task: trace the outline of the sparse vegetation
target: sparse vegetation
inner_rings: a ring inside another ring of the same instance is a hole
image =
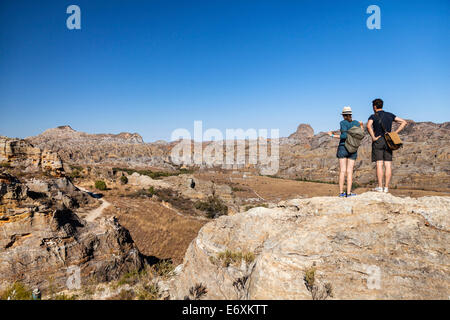
[[[121,176],[120,178],[120,182],[122,185],[126,185],[128,182],[128,178],[125,176]]]
[[[163,278],[166,278],[172,275],[175,268],[175,266],[171,260],[169,259],[164,259],[166,260],[161,260],[153,266],[152,267],[154,271],[155,271],[157,275]]]
[[[148,285],[143,285],[139,287],[136,291],[136,295],[138,300],[156,300],[160,297],[159,288],[156,284],[146,284]]]
[[[0,164],[0,168],[9,168],[11,167],[10,163],[6,162],[1,162]]]
[[[207,288],[201,283],[199,283],[189,289],[189,291],[188,295],[184,297],[184,300],[200,300],[201,298],[202,297],[208,293]]]
[[[216,257],[210,257],[210,261],[215,264],[218,264],[224,267],[227,267],[231,265],[239,265],[243,260],[248,264],[254,261],[255,257],[254,253],[248,252],[233,252],[230,250],[226,250],[226,251],[218,253]]]
[[[50,299],[53,300],[77,300],[78,296],[76,295],[67,295],[64,293],[60,293],[55,295]]]
[[[274,175],[267,175],[267,177],[268,177],[276,179],[292,180],[296,181],[305,182],[319,183],[326,184],[338,184],[337,182],[333,181],[327,181],[311,179],[304,177],[292,179],[282,177]]]
[[[81,173],[76,168],[75,170],[71,170],[73,171],[69,174],[69,176],[71,179],[80,178],[82,177]]]
[[[304,280],[306,288],[311,294],[313,300],[324,300],[329,297],[333,297],[333,289],[331,283],[325,283],[322,287],[316,280],[316,269],[314,266],[305,270]]]
[[[308,182],[316,183],[329,184],[337,184],[337,182],[333,181],[325,181],[312,179],[302,178],[298,178],[294,179],[295,181]]]
[[[228,208],[225,204],[219,197],[215,196],[209,196],[206,201],[200,201],[200,200],[195,203],[195,208],[197,209],[205,212],[208,218],[216,218],[222,215],[226,215],[228,212]]]
[[[76,170],[80,172],[82,172],[84,168],[82,166],[72,165],[73,164],[69,165],[70,169],[72,170]]]
[[[0,300],[31,300],[33,299],[32,294],[32,290],[22,283],[20,282],[15,282],[9,287],[4,291],[0,293]]]
[[[99,180],[95,182],[95,188],[102,191],[107,190],[107,186],[105,182],[103,180]]]
[[[130,175],[136,172],[137,173],[141,175],[145,175],[150,177],[153,179],[159,179],[163,177],[173,176],[183,174],[190,174],[194,171],[186,169],[180,169],[174,172],[158,171],[145,170],[141,170],[125,168],[113,168],[113,172],[115,175],[115,173],[120,171],[125,172],[129,175]]]

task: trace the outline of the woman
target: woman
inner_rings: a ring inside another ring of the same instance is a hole
[[[340,139],[337,151],[337,157],[339,160],[340,167],[339,182],[339,197],[349,197],[357,195],[351,192],[352,186],[352,177],[354,165],[355,161],[357,157],[357,152],[353,153],[349,153],[345,147],[345,143],[347,136],[347,132],[351,127],[360,126],[363,130],[363,122],[354,121],[352,118],[352,110],[349,106],[343,107],[342,115],[344,120],[340,122],[340,135],[336,135],[332,132],[327,132],[331,137]],[[344,194],[344,188],[345,176],[347,173],[347,190]]]

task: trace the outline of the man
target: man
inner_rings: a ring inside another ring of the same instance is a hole
[[[372,162],[376,162],[376,170],[378,182],[378,187],[375,188],[375,191],[388,193],[389,189],[389,185],[392,174],[392,160],[393,156],[392,151],[388,146],[384,137],[385,132],[382,127],[388,132],[391,132],[393,122],[399,123],[400,125],[396,131],[398,133],[406,127],[407,122],[391,113],[383,111],[383,99],[376,99],[372,102],[374,114],[369,117],[367,127],[372,139]],[[385,186],[383,189],[383,164],[385,169]],[[379,123],[383,123],[383,126]]]

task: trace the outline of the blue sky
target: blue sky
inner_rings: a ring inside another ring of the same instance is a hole
[[[173,129],[184,128],[193,131],[193,120],[202,120],[204,129],[249,128],[279,128],[282,137],[294,132],[299,123],[310,123],[316,132],[336,129],[340,120],[340,111],[345,104],[354,109],[354,118],[366,121],[371,112],[371,101],[379,96],[385,100],[386,109],[408,120],[441,122],[450,121],[450,33],[450,0],[330,1],[306,0],[286,1],[220,0],[196,1],[145,0],[140,1],[124,0],[95,1],[91,0],[49,1],[1,0],[0,8],[0,135],[24,137],[38,134],[48,128],[68,124],[77,130],[93,133],[139,132],[147,142],[159,139],[169,140]],[[66,26],[66,9],[71,3],[81,7],[81,30],[68,30]],[[369,30],[366,26],[366,7],[376,3],[381,9],[381,30]]]

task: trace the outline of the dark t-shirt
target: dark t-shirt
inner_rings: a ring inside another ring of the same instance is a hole
[[[381,136],[385,133],[382,128],[380,124],[380,118],[387,132],[391,132],[392,128],[392,123],[396,117],[393,113],[383,111],[379,111],[378,113],[378,117],[374,116],[376,115],[371,115],[368,120],[373,120],[373,126],[375,137]]]

